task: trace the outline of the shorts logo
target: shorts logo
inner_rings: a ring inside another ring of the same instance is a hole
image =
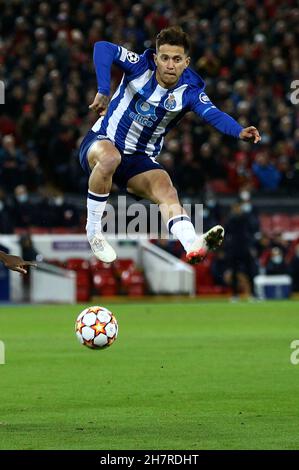
[[[130,51],[128,51],[127,54],[127,59],[129,62],[134,64],[135,63],[139,62],[140,58],[140,57],[137,53]]]
[[[203,92],[201,92],[199,96],[199,101],[200,99],[201,103],[206,104],[211,103],[211,102],[208,96]]]
[[[170,110],[168,111],[175,109],[177,103],[176,102],[175,98],[173,94],[170,94],[166,99],[164,103],[164,105],[165,109]]]

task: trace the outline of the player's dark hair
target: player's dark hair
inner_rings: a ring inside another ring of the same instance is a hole
[[[180,46],[184,47],[184,52],[188,55],[190,48],[190,42],[188,34],[184,32],[180,26],[173,26],[168,28],[162,29],[156,38],[156,49],[158,50],[161,45],[166,44]]]

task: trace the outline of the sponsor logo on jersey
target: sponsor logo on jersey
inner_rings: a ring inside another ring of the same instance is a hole
[[[176,102],[175,98],[173,94],[170,94],[166,99],[164,103],[164,105],[165,109],[170,110],[168,111],[175,109],[177,103]]]
[[[130,117],[135,121],[147,127],[152,127],[153,123],[153,121],[157,121],[157,117],[155,113],[155,106],[152,105],[145,101],[141,99],[140,99],[136,102],[135,107],[136,113],[132,112],[130,112]]]
[[[137,53],[130,51],[128,51],[127,54],[127,59],[129,62],[134,64],[135,63],[139,62],[140,58],[140,57]]]
[[[199,100],[204,104],[208,104],[211,103],[211,102],[208,96],[203,92],[201,92],[199,96]]]

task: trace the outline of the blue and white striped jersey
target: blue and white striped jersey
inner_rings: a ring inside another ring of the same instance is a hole
[[[243,128],[231,117],[218,109],[204,92],[205,84],[201,77],[189,68],[185,69],[176,86],[170,89],[162,88],[156,80],[156,66],[153,59],[154,50],[148,49],[141,56],[122,47],[108,42],[96,42],[94,49],[94,61],[97,77],[99,93],[110,95],[110,79],[112,62],[120,67],[124,73],[121,82],[111,100],[106,115],[97,120],[91,130],[97,134],[107,136],[116,146],[120,151],[126,154],[143,153],[155,158],[161,151],[165,135],[178,123],[185,113],[192,111],[222,132],[237,138]]]

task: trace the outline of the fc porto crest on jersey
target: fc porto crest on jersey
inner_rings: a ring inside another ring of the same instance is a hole
[[[174,110],[177,104],[175,98],[173,94],[169,94],[164,103],[164,105],[165,109],[170,110],[168,111]]]

